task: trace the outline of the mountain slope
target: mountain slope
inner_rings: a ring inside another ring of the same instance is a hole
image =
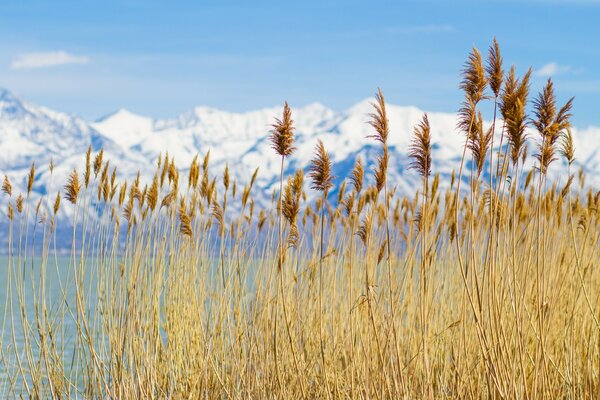
[[[203,156],[210,149],[211,172],[218,175],[228,163],[232,176],[242,183],[248,181],[256,167],[260,168],[256,194],[258,201],[267,202],[278,180],[280,160],[271,149],[268,137],[274,118],[281,116],[282,106],[241,113],[233,113],[200,106],[171,119],[155,119],[120,110],[97,121],[90,123],[76,117],[31,104],[6,90],[0,90],[0,173],[10,177],[15,187],[14,192],[25,191],[27,175],[32,161],[39,165],[33,196],[40,196],[60,190],[72,168],[83,169],[85,152],[90,144],[95,152],[103,147],[112,166],[118,166],[117,174],[120,178],[133,179],[139,170],[144,180],[151,180],[158,155],[167,152],[184,172],[195,155]],[[286,162],[286,175],[298,168],[306,168],[313,155],[313,150],[318,138],[322,139],[332,158],[339,183],[346,176],[358,156],[364,157],[369,173],[380,149],[376,143],[366,137],[372,129],[367,123],[372,107],[372,99],[366,99],[341,112],[336,112],[316,103],[293,109],[297,151]],[[407,152],[413,128],[422,117],[423,111],[416,108],[388,105],[390,158],[389,181],[402,194],[413,194],[421,184],[415,172],[408,169]],[[432,171],[447,178],[459,165],[464,143],[464,136],[456,131],[456,115],[432,112],[429,116],[432,129],[433,161]],[[577,163],[575,168],[582,167],[588,172],[588,183],[600,188],[600,144],[598,140],[600,129],[590,128],[575,133]],[[565,175],[564,162],[558,161],[550,168],[554,175]],[[535,153],[536,134],[530,131],[530,155]],[[52,157],[55,165],[54,177],[50,177],[47,166]],[[0,200],[4,214],[7,198],[3,194]],[[63,217],[67,217],[71,214],[66,206]],[[448,185],[449,179],[442,179],[442,186]],[[530,167],[534,157],[529,157]]]

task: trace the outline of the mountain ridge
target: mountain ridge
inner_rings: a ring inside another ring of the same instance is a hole
[[[218,176],[227,164],[232,177],[242,184],[249,180],[255,168],[260,167],[255,196],[258,202],[267,204],[278,181],[280,160],[272,150],[268,137],[274,119],[280,117],[283,107],[277,106],[239,113],[224,111],[209,107],[195,107],[175,117],[162,119],[140,115],[122,108],[93,122],[89,122],[75,115],[58,112],[31,103],[5,89],[0,89],[0,163],[0,174],[9,176],[17,192],[25,190],[30,166],[34,161],[38,170],[33,195],[41,196],[61,189],[72,169],[83,170],[86,149],[91,144],[94,151],[104,148],[106,156],[117,169],[118,178],[132,180],[139,170],[143,180],[149,182],[152,178],[158,157],[167,153],[184,173],[195,155],[203,156],[210,149],[211,172]],[[317,139],[321,139],[331,154],[338,185],[348,174],[357,156],[363,157],[370,175],[379,147],[367,137],[373,129],[367,124],[373,98],[367,98],[342,111],[335,111],[319,103],[313,103],[292,109],[296,136],[296,151],[286,162],[286,175],[298,168],[306,168],[312,157]],[[388,180],[402,194],[413,194],[420,185],[420,179],[414,171],[409,170],[407,153],[414,127],[425,112],[416,107],[388,104],[390,160]],[[447,178],[458,168],[464,144],[464,135],[456,130],[457,115],[452,113],[428,112],[432,130],[432,172]],[[600,189],[600,128],[591,127],[583,130],[575,130],[576,164],[587,172],[590,185]],[[562,176],[566,164],[559,159],[550,169],[554,176]],[[530,131],[529,154],[534,154],[537,136]],[[47,170],[51,158],[56,168],[52,177]],[[7,195],[0,197],[0,204],[5,210]],[[532,168],[533,159],[530,155],[526,168]],[[447,186],[449,179],[442,179],[441,186]],[[497,133],[495,144],[500,140]]]

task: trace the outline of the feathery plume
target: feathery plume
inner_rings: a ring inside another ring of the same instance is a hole
[[[561,191],[560,197],[564,198],[568,193],[572,184],[574,177],[574,176],[575,175],[571,174],[568,179],[565,185]]]
[[[414,133],[412,141],[409,148],[409,158],[413,160],[409,163],[409,168],[414,169],[424,178],[428,177],[431,173],[431,133],[430,126],[427,114],[425,113],[421,121],[414,129]]]
[[[196,154],[193,159],[190,165],[188,177],[188,187],[192,187],[195,189],[197,186],[198,181],[199,177],[199,172],[198,155]]]
[[[569,99],[565,105],[560,110],[556,111],[556,100],[554,92],[552,80],[549,78],[543,90],[534,101],[534,112],[535,118],[532,123],[540,134],[542,140],[538,147],[539,152],[536,156],[540,165],[540,172],[545,175],[549,166],[556,158],[554,156],[556,143],[560,136],[565,130],[570,128],[570,120],[571,115],[570,111],[572,107],[573,98]]]
[[[287,102],[285,102],[282,119],[276,118],[275,122],[272,126],[273,128],[269,139],[275,152],[284,158],[292,154],[295,149],[294,144],[294,132],[293,121],[291,117],[291,110]]]
[[[165,156],[160,177],[160,186],[162,189],[166,177],[169,166],[170,165],[168,151],[165,155]]]
[[[13,221],[14,217],[14,211],[13,207],[11,203],[9,203],[7,209],[7,215],[9,220],[12,221]]]
[[[185,207],[185,203],[181,202],[179,210],[180,228],[180,232],[185,236],[191,237],[193,233],[191,225],[191,221],[190,218],[186,212]]]
[[[152,211],[154,210],[157,204],[158,198],[158,186],[159,182],[158,181],[159,179],[157,174],[155,173],[151,186],[147,193],[146,193],[148,208]]]
[[[53,208],[54,215],[56,215],[59,209],[60,205],[61,198],[60,193],[59,191],[56,196]]]
[[[320,191],[327,193],[333,185],[334,177],[331,172],[331,163],[329,155],[326,151],[322,141],[318,140],[315,150],[314,157],[311,161],[311,164],[309,168],[309,175],[312,180],[311,188]]]
[[[378,90],[375,96],[376,102],[372,104],[372,105],[376,112],[369,114],[370,120],[368,123],[375,129],[375,134],[369,135],[368,134],[367,138],[371,138],[376,140],[380,142],[385,145],[387,144],[387,139],[389,132],[388,121],[386,111],[385,101],[384,97],[380,88]]]
[[[386,181],[387,168],[389,159],[389,156],[387,146],[384,146],[383,149],[382,154],[379,155],[377,159],[377,165],[374,170],[375,182],[375,186],[377,193],[380,193],[383,189],[385,185]]]
[[[489,85],[496,99],[499,95],[503,79],[503,75],[502,64],[503,61],[500,52],[499,45],[496,38],[493,39],[493,44],[490,46],[488,54],[488,62],[485,69],[488,76]]]
[[[500,111],[504,120],[510,149],[510,157],[513,164],[517,164],[522,153],[526,148],[525,144],[527,139],[526,129],[528,125],[526,111],[525,107],[529,93],[530,78],[532,73],[532,68],[528,70],[521,80],[516,78],[514,65],[505,79],[504,87],[501,96],[500,107]]]
[[[465,99],[458,113],[458,122],[457,127],[467,135],[467,139],[471,139],[472,133],[472,126],[476,121],[477,116],[476,111],[477,104],[484,98],[484,91],[487,84],[487,79],[485,75],[485,70],[480,53],[476,48],[473,48],[463,68],[462,73],[463,79],[458,87],[465,92]]]
[[[299,212],[304,175],[303,171],[300,169],[295,172],[294,177],[290,176],[284,189],[282,203],[282,213],[290,225],[292,225],[296,222],[296,218]]]
[[[71,174],[67,181],[67,185],[65,185],[65,198],[74,205],[77,201],[78,195],[79,194],[80,186],[78,175],[76,170],[74,169]]]
[[[468,147],[471,151],[473,155],[473,158],[477,168],[477,176],[480,176],[484,166],[486,158],[486,155],[490,145],[492,136],[492,130],[491,126],[486,132],[483,126],[483,120],[481,112],[478,112],[478,116],[476,122],[473,126],[473,131],[471,137],[468,142]]]
[[[34,181],[35,175],[35,167],[34,163],[32,163],[30,169],[28,177],[27,190],[27,194],[28,198],[30,194],[31,193]]]
[[[96,156],[94,160],[93,167],[94,173],[96,178],[100,170],[101,167],[102,165],[104,151],[101,148],[99,152]]]
[[[16,201],[16,207],[19,214],[22,213],[23,209],[23,199],[24,201],[22,194],[19,194]]]
[[[214,201],[212,207],[212,215],[216,222],[217,222],[219,229],[219,233],[221,236],[224,232],[226,226],[225,225],[223,210],[220,205],[218,201]]]
[[[208,150],[203,159],[203,163],[202,167],[203,173],[207,173],[208,171],[210,156],[210,150]]]
[[[122,184],[121,185],[121,190],[120,188],[118,203],[121,207],[124,201],[127,189],[127,181],[126,181]]]
[[[251,178],[250,182],[249,187],[252,188],[256,180],[258,174],[259,168],[257,167],[254,172]]]
[[[229,170],[228,163],[226,163],[223,176],[223,184],[226,192],[229,188],[230,182]]]
[[[90,144],[86,152],[86,164],[84,176],[84,182],[85,188],[88,188],[89,184],[90,177],[91,171],[91,155],[92,147]]]
[[[10,197],[11,195],[12,197],[12,186],[10,181],[7,175],[5,175],[2,187],[2,191]]]
[[[371,230],[372,220],[369,213],[364,218],[356,234],[361,240],[364,246],[367,246],[368,244],[369,235]]]
[[[466,98],[470,100],[475,105],[484,98],[484,91],[487,84],[487,79],[485,75],[485,69],[483,65],[482,58],[479,52],[476,48],[473,48],[463,68],[462,74],[463,79],[458,87],[465,92]]]
[[[560,154],[566,159],[570,166],[574,161],[574,150],[575,152],[573,141],[572,132],[570,128],[567,128],[565,132],[562,136],[562,141],[560,150]]]
[[[360,193],[362,189],[363,185],[364,173],[364,168],[362,162],[362,158],[358,157],[355,162],[351,175],[350,179],[353,187],[353,189],[356,193]]]

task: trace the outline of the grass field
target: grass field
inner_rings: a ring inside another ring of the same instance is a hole
[[[68,181],[38,202],[31,195],[37,167],[32,166],[27,193],[14,193],[8,176],[1,188],[10,201],[6,214],[9,240],[2,328],[0,394],[7,398],[244,398],[411,398],[597,398],[600,394],[600,290],[599,217],[600,193],[586,188],[584,175],[570,170],[575,156],[569,120],[572,102],[557,106],[551,80],[537,96],[529,95],[530,71],[522,77],[504,69],[496,41],[485,58],[474,48],[464,66],[460,86],[465,95],[457,130],[465,137],[463,159],[445,190],[431,167],[431,130],[426,114],[414,130],[409,155],[412,167],[423,179],[416,194],[402,198],[387,180],[389,130],[383,93],[378,91],[370,119],[372,135],[364,139],[380,147],[375,170],[366,172],[359,158],[335,196],[329,196],[334,180],[330,158],[320,141],[311,164],[291,176],[283,176],[285,162],[294,157],[294,120],[287,103],[269,135],[275,152],[281,157],[281,182],[270,206],[259,209],[254,200],[254,178],[242,187],[227,173],[213,177],[208,156],[194,160],[184,177],[167,154],[159,159],[153,181],[122,182],[102,154],[88,152],[84,171],[73,171]],[[59,208],[73,207],[71,255],[60,259],[54,241]],[[556,183],[546,175],[560,157],[570,165]],[[488,127],[479,110],[484,102],[494,111]],[[524,170],[526,157],[535,157],[535,169]],[[527,143],[535,142],[536,154],[527,155]],[[318,200],[306,202],[305,193]]]

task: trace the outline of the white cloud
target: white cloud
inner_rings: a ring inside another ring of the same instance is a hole
[[[28,69],[32,69],[48,67],[71,64],[84,64],[89,62],[89,57],[74,55],[61,50],[62,51],[46,52],[26,53],[18,55],[10,64],[10,68],[15,70]]]
[[[546,64],[536,71],[536,75],[543,77],[549,77],[553,76],[570,71],[571,67],[570,66],[560,65],[555,62],[551,62]]]

